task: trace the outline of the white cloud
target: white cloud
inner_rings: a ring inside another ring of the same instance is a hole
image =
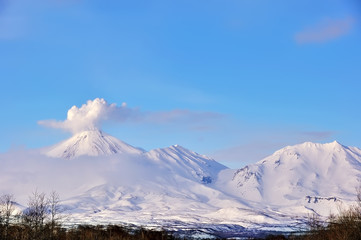
[[[99,129],[103,121],[107,120],[112,117],[116,117],[116,121],[124,121],[131,116],[134,110],[128,108],[124,102],[120,107],[115,104],[108,104],[103,98],[97,98],[93,100],[89,100],[79,108],[76,106],[71,107],[68,111],[67,115],[67,119],[63,121],[50,120],[46,120],[40,121],[38,123],[45,126],[54,128],[58,128],[66,130],[75,133],[80,132],[86,130]]]
[[[86,130],[100,129],[103,122],[106,121],[111,121],[119,123],[128,122],[138,123],[165,124],[174,124],[187,125],[193,129],[202,129],[198,127],[201,125],[204,127],[204,123],[210,120],[218,119],[222,117],[222,115],[218,113],[208,112],[200,112],[182,109],[178,109],[167,111],[162,111],[150,112],[152,111],[143,112],[138,108],[129,108],[126,103],[122,103],[120,107],[115,104],[116,103],[110,104],[102,98],[97,98],[93,100],[89,100],[79,108],[76,106],[71,107],[68,111],[66,120],[62,121],[52,120],[44,120],[37,122],[41,125],[53,128],[57,128],[76,133]]]

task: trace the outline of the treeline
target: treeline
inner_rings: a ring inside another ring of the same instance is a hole
[[[306,223],[306,229],[302,229],[300,232],[289,235],[270,235],[261,239],[276,240],[361,240],[361,192],[359,188],[358,195],[358,200],[357,205],[351,207],[347,210],[340,211],[339,215],[330,215],[326,221],[322,220],[316,215],[311,215]]]
[[[60,201],[59,196],[56,192],[52,192],[48,197],[43,193],[38,193],[36,190],[29,198],[28,204],[25,210],[21,211],[16,207],[15,199],[13,195],[4,194],[0,198],[0,240],[159,240],[168,240],[179,239],[165,231],[159,231],[140,228],[136,229],[124,226],[110,225],[105,226],[83,225],[79,225],[65,228],[61,223],[67,220],[64,217],[64,210],[59,203]]]
[[[353,207],[348,210],[342,212],[337,216],[331,215],[327,222],[320,221],[317,217],[312,219],[311,217],[309,232],[300,239],[309,240],[343,240],[361,240],[361,208],[359,204],[359,206]]]
[[[0,239],[19,240],[171,240],[180,239],[165,231],[158,231],[141,228],[135,230],[120,226],[113,225],[103,226],[83,225],[79,225],[73,228],[64,228],[60,226],[53,228],[47,224],[46,224],[41,228],[37,230],[27,225],[18,223],[16,224],[12,224],[7,230],[7,235],[2,235]]]

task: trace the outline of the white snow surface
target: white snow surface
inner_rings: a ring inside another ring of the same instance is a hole
[[[335,141],[334,142],[325,144],[320,144],[308,142],[293,146],[289,146],[277,151],[272,155],[262,160],[255,164],[247,166],[236,171],[230,181],[226,181],[227,188],[229,192],[238,197],[252,203],[255,207],[260,206],[276,210],[283,213],[301,214],[310,210],[327,217],[331,213],[337,213],[340,207],[345,209],[348,204],[355,201],[356,189],[360,186],[361,172],[361,150],[354,147],[346,147]]]
[[[128,144],[109,135],[99,130],[95,129],[96,130],[89,130],[78,133],[69,139],[62,142],[45,150],[44,153],[49,156],[53,157],[64,158],[69,159],[78,157],[83,155],[96,156],[109,155],[117,153],[142,154],[144,151],[138,148],[133,147]]]
[[[35,190],[48,192],[52,190],[58,191],[63,199],[62,203],[68,210],[68,223],[131,223],[140,225],[167,226],[174,229],[192,226],[204,226],[217,228],[225,224],[229,230],[233,226],[262,229],[277,227],[286,228],[313,212],[325,217],[341,207],[347,207],[355,201],[361,175],[361,150],[354,147],[346,147],[336,142],[326,144],[306,143],[284,148],[256,163],[237,170],[229,169],[212,159],[176,145],[170,147],[148,151],[133,147],[98,130],[82,132],[55,146],[37,151],[15,151],[0,155],[0,193],[9,193],[15,195],[19,203],[25,206],[29,195]]]

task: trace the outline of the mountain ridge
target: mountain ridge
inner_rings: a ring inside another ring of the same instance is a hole
[[[58,154],[45,157],[39,163],[36,159],[24,170],[15,175],[22,178],[13,177],[14,171],[5,165],[0,171],[1,178],[0,191],[2,186],[30,186],[28,179],[35,179],[33,185],[38,184],[57,186],[65,180],[71,184],[72,194],[62,202],[71,213],[71,222],[103,223],[108,222],[129,222],[144,225],[160,225],[165,223],[176,226],[194,224],[199,227],[203,224],[214,225],[215,229],[221,224],[232,224],[240,227],[281,226],[292,225],[296,216],[302,218],[313,212],[325,217],[331,212],[335,213],[340,206],[346,207],[356,199],[355,189],[361,182],[361,150],[355,147],[347,147],[336,141],[324,144],[308,142],[282,148],[262,160],[239,169],[230,169],[211,158],[197,153],[178,145],[146,151],[132,146],[100,131],[85,131],[47,149],[44,155],[49,156],[49,152]],[[39,169],[38,165],[49,164]],[[70,191],[66,185],[65,191]],[[46,173],[51,172],[50,178]]]

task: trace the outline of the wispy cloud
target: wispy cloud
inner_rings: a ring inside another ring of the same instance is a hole
[[[140,120],[143,121],[160,124],[165,123],[192,123],[194,124],[204,122],[205,120],[218,119],[222,118],[224,116],[220,114],[213,112],[207,112],[193,111],[185,109],[177,109],[168,111],[149,112],[145,112],[140,116],[142,116]]]
[[[136,161],[131,157],[124,154],[108,156],[102,156],[95,158],[89,158],[88,156],[80,157],[75,161],[64,161],[64,159],[59,159],[45,156],[38,151],[27,150],[23,149],[14,149],[6,153],[0,153],[0,161],[1,165],[0,172],[0,194],[5,193],[14,194],[18,202],[22,204],[26,204],[30,194],[36,189],[42,192],[50,192],[55,189],[61,196],[63,200],[82,193],[90,188],[104,184],[105,182],[122,186],[133,186],[138,182],[153,178],[160,175],[165,174],[165,169],[160,169],[157,164],[145,159],[140,158]]]
[[[301,133],[301,135],[303,135],[308,138],[309,138],[313,141],[320,141],[327,139],[331,137],[335,134],[335,132],[329,131],[306,131]]]
[[[100,129],[102,124],[106,121],[110,121],[118,123],[131,122],[137,124],[141,123],[162,124],[170,124],[187,125],[191,128],[196,129],[202,124],[211,120],[219,119],[223,117],[221,114],[212,112],[205,112],[193,111],[185,109],[177,109],[166,111],[142,111],[138,108],[129,108],[125,102],[118,106],[114,103],[110,104],[102,98],[97,98],[93,100],[88,100],[86,104],[84,104],[80,107],[74,106],[69,109],[67,115],[67,119],[62,121],[52,120],[43,120],[38,122],[38,124],[49,127],[61,129],[75,133],[80,132],[85,130]]]
[[[296,42],[300,44],[315,43],[321,43],[336,39],[345,35],[349,33],[353,26],[355,20],[351,16],[343,19],[325,19],[320,22],[297,33],[294,37]]]

